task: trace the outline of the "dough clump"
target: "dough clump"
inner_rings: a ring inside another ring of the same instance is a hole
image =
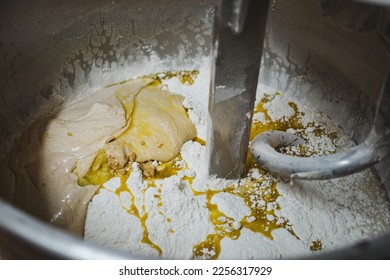
[[[166,90],[162,84],[152,79],[144,78],[131,81],[116,90],[115,95],[121,103],[125,111],[126,121],[126,125],[107,139],[106,144],[98,153],[87,172],[83,174],[77,170],[80,185],[87,185],[91,184],[95,185],[104,183],[113,176],[124,175],[134,161],[142,163],[147,163],[153,161],[167,162],[175,158],[180,151],[183,144],[188,140],[196,138],[196,130],[194,125],[189,118],[187,113],[182,104],[184,98],[178,94],[173,94]],[[146,174],[151,174],[149,170]]]

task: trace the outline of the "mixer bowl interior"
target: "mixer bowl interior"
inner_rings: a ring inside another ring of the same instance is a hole
[[[10,151],[17,135],[35,118],[52,104],[54,91],[60,100],[70,98],[77,92],[122,81],[131,77],[180,69],[199,69],[204,62],[209,60],[213,33],[214,7],[217,1],[168,0],[160,1],[113,1],[108,4],[103,1],[19,1],[3,1],[0,5],[0,105],[0,143],[3,148],[3,156]],[[380,91],[382,79],[388,62],[378,39],[374,33],[346,31],[322,15],[317,0],[298,1],[272,1],[268,19],[267,32],[259,80],[259,90],[266,88],[274,89],[299,100],[308,107],[314,107],[327,115],[358,143],[364,140],[372,125],[375,112],[375,103]],[[7,222],[0,225],[0,255],[15,258],[140,258],[141,256],[121,254],[84,241],[35,218],[0,199],[0,205],[7,215],[1,218]],[[316,255],[320,258],[377,258],[385,257],[390,248],[390,233],[377,239],[364,241],[356,246]],[[389,158],[372,169],[389,194],[390,192]]]

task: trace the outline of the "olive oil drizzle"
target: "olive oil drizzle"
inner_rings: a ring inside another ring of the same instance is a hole
[[[129,176],[128,175],[126,176],[121,176],[120,179],[121,184],[119,188],[115,191],[115,193],[120,199],[120,194],[121,192],[125,192],[129,193],[130,197],[130,201],[131,201],[129,209],[126,209],[128,214],[132,215],[138,219],[140,221],[142,229],[143,229],[143,233],[141,241],[142,243],[147,244],[158,252],[159,256],[162,256],[162,251],[160,247],[150,240],[149,235],[148,228],[147,230],[146,222],[148,218],[149,213],[146,211],[145,207],[145,203],[142,204],[143,215],[142,213],[142,216],[135,202],[135,196],[131,190],[127,185],[127,180]],[[145,197],[143,195],[143,201]]]
[[[289,102],[288,105],[294,110],[294,114],[291,116],[282,120],[278,120],[274,121],[270,116],[264,106],[265,105],[273,100],[277,96],[281,93],[277,93],[273,96],[265,94],[258,104],[254,109],[254,114],[259,113],[263,113],[265,117],[265,123],[258,121],[253,121],[250,136],[250,141],[252,141],[255,136],[259,134],[270,130],[274,130],[285,131],[290,128],[297,129],[303,129],[304,127],[300,120],[304,113],[299,111],[297,106],[294,102]]]
[[[164,80],[170,79],[175,77],[179,79],[182,84],[193,85],[200,71],[196,70],[190,70],[192,71],[187,70],[184,70],[180,71],[172,71],[157,73],[146,77],[149,77],[160,82],[160,83]]]
[[[280,210],[280,206],[276,200],[280,195],[277,190],[277,182],[276,178],[268,176],[261,170],[264,176],[259,179],[250,178],[241,180],[238,185],[232,185],[223,190],[207,190],[203,192],[193,190],[191,186],[192,191],[195,196],[205,195],[206,199],[206,207],[209,212],[209,221],[213,226],[214,232],[208,235],[205,240],[194,246],[193,251],[193,259],[217,259],[221,251],[221,240],[227,237],[233,240],[238,239],[241,233],[241,229],[245,228],[273,240],[272,231],[279,228],[283,228],[298,239],[300,239],[293,230],[292,226],[285,217],[279,217],[274,210]],[[239,223],[234,224],[234,219],[229,217],[219,210],[217,205],[211,202],[213,196],[220,193],[227,193],[241,198],[250,210],[251,214],[242,218]]]
[[[214,233],[209,234],[206,238],[206,240],[198,244],[193,247],[193,258],[197,258],[201,257],[209,259],[217,259],[221,251],[221,245],[220,243],[223,238],[228,237],[234,240],[238,239],[240,235],[240,229],[238,228],[234,229],[232,225],[234,221],[234,219],[225,215],[224,213],[219,210],[217,205],[211,202],[213,196],[222,191],[207,190],[204,192],[198,192],[193,190],[194,195],[206,195],[206,206],[209,212],[209,222],[213,225],[214,229]],[[208,253],[213,251],[213,254]]]
[[[206,141],[203,139],[199,137],[196,137],[194,141],[199,143],[200,144],[204,146],[206,145]]]

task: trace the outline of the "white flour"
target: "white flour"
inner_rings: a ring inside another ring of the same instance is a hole
[[[122,187],[119,178],[115,178],[104,184],[89,206],[85,229],[85,238],[106,246],[134,254],[176,259],[207,258],[235,259],[282,258],[296,257],[347,246],[359,240],[371,238],[386,232],[390,226],[390,206],[385,193],[379,182],[369,170],[345,178],[323,181],[285,183],[255,168],[250,169],[247,179],[232,181],[207,177],[205,166],[205,146],[189,140],[181,149],[181,158],[174,164],[178,174],[159,180],[145,180],[137,163],[133,163],[133,170],[126,183],[127,189]],[[295,116],[303,127],[289,129],[306,139],[305,155],[322,155],[336,152],[354,145],[330,119],[296,101],[267,89],[269,99],[255,115],[255,122],[289,122]],[[206,139],[206,129],[209,71],[202,69],[193,86],[186,86],[175,78],[165,81],[171,91],[179,93],[186,97],[184,104],[189,110],[189,116],[196,126],[199,138]],[[128,212],[135,207],[139,213],[138,217]],[[261,88],[258,92],[258,102],[264,96]],[[298,113],[288,103],[292,101],[297,105]],[[289,153],[299,153],[300,149],[292,148]]]

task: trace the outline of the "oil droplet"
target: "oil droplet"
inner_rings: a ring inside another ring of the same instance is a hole
[[[79,186],[96,185],[100,185],[106,182],[112,178],[111,171],[109,167],[107,158],[106,153],[104,149],[99,149],[99,150],[87,173],[83,177],[78,172],[77,167],[73,171],[78,177],[78,182],[77,182]]]
[[[310,246],[310,250],[314,252],[317,251],[321,251],[323,248],[322,242],[321,241],[317,239],[317,240],[312,241],[311,245]]]
[[[253,140],[254,137],[259,134],[270,130],[274,130],[285,131],[290,128],[299,129],[303,129],[304,127],[300,120],[301,116],[303,116],[303,113],[299,111],[297,106],[294,102],[289,102],[288,105],[294,110],[294,114],[285,120],[279,120],[273,121],[269,115],[267,109],[264,108],[264,104],[265,105],[273,100],[276,96],[281,95],[277,93],[273,96],[266,94],[264,96],[257,105],[254,110],[254,114],[259,113],[263,113],[265,118],[265,122],[253,121],[250,136],[250,140]]]
[[[183,169],[183,167],[179,165],[179,162],[183,160],[182,159],[181,155],[179,154],[176,158],[168,162],[161,163],[157,166],[156,167],[156,173],[150,180],[160,179],[164,179],[178,174],[179,171]]]
[[[170,79],[176,77],[180,80],[182,84],[192,85],[200,72],[197,70],[187,71],[189,70],[185,70],[183,71],[170,71],[161,73],[157,73],[149,76],[149,77],[158,81],[161,82],[164,80]]]
[[[206,141],[204,139],[197,137],[196,136],[195,142],[197,142],[202,145],[205,146],[206,145]]]
[[[193,247],[193,257],[194,259],[201,258],[201,257],[205,259],[217,259],[221,251],[220,241],[221,241],[223,237],[222,237],[218,234],[209,234],[206,238],[206,240],[198,244]]]

